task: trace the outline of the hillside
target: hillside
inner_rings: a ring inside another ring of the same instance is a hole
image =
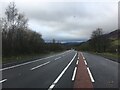
[[[120,58],[119,56],[120,52],[118,48],[120,47],[120,42],[119,44],[120,40],[119,38],[120,36],[120,30],[116,30],[111,32],[110,33],[99,36],[102,37],[104,40],[104,38],[108,38],[106,39],[110,42],[109,43],[106,48],[106,51],[100,52],[98,53],[97,51],[97,54],[95,50],[94,52],[94,48],[91,48],[90,44],[91,40],[90,38],[88,41],[87,41],[80,44],[79,45],[79,46],[74,47],[78,50],[87,51],[92,52],[96,54],[101,55],[112,60],[120,62],[118,59],[119,58]],[[101,46],[103,43],[107,43],[105,42],[101,43]],[[117,50],[117,54],[116,52]]]
[[[116,45],[120,45],[119,43],[120,39],[119,41],[120,34],[120,30],[119,29],[114,31],[113,31],[109,33],[103,35],[100,37],[104,37],[105,39],[105,37],[111,40],[112,46],[113,44]],[[83,45],[85,45],[89,43],[91,39],[89,39],[89,40],[80,44],[80,46]]]
[[[120,38],[120,30],[116,30],[111,32],[107,34],[106,33],[106,37],[112,39],[118,39],[119,36]]]
[[[113,31],[107,34],[105,34],[105,38],[106,37],[111,40],[111,42],[112,46],[116,46],[120,45],[119,41],[120,42],[119,38],[120,36],[120,30],[116,30],[114,31]]]

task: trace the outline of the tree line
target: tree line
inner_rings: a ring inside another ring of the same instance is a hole
[[[97,28],[96,30],[92,32],[91,39],[89,42],[89,44],[91,47],[92,51],[99,52],[106,52],[107,51],[109,46],[110,46],[110,39],[108,39],[105,35],[104,37],[102,28]]]
[[[75,48],[79,50],[90,51],[91,51],[100,53],[105,52],[117,53],[115,52],[119,53],[118,47],[120,46],[118,45],[114,45],[113,41],[117,40],[115,41],[118,41],[118,38],[117,38],[114,40],[111,39],[112,38],[107,37],[107,35],[103,33],[103,29],[102,28],[98,28],[92,32],[91,37],[88,41],[81,43],[79,46],[75,47]]]
[[[13,2],[11,2],[6,9],[5,13],[5,17],[1,18],[0,21],[0,25],[2,29],[1,28],[2,36],[2,55],[3,57],[10,56],[20,55],[36,53],[44,53],[50,51],[59,51],[64,49],[64,47],[59,43],[54,43],[54,42],[49,44],[45,43],[46,42],[42,39],[42,35],[41,34],[34,31],[29,28],[28,27],[28,18],[26,18],[24,14],[20,13],[16,7],[15,3]]]

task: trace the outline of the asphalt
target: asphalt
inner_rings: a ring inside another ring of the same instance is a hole
[[[51,86],[53,90],[57,88],[73,88],[74,84],[75,81],[72,81],[73,73],[76,66],[76,64],[78,57],[77,51],[73,50],[69,50],[64,52],[63,52],[52,56],[39,59],[26,62],[11,66],[0,69],[0,74],[2,71],[2,80],[0,80],[0,85],[2,82],[2,88],[39,88],[43,88],[51,90]],[[95,55],[88,53],[83,52],[83,55],[79,58],[85,57],[86,62],[87,62],[86,68],[88,67],[90,69],[93,79],[94,77],[95,82],[90,82],[93,84],[93,88],[118,88],[118,79],[119,81],[118,74],[118,67],[119,63],[112,61],[100,56]],[[79,75],[79,73],[82,75],[82,73],[80,70],[79,72],[77,75]],[[82,68],[81,66],[81,70],[83,70]],[[79,63],[81,65],[77,65],[78,66],[82,65]]]
[[[118,79],[119,81],[118,77],[119,73],[118,75],[118,69],[119,71],[118,67],[119,63],[112,61],[103,57],[87,53],[84,52],[83,54],[86,59],[87,63],[87,65],[90,69],[92,73],[93,77],[95,80],[95,82],[93,84],[94,88],[118,88]]]
[[[59,54],[55,55],[49,58],[41,59],[39,59],[35,62],[29,63],[24,65],[13,67],[14,68],[9,68],[1,70],[3,78],[4,79],[2,80],[7,79],[6,81],[2,83],[3,88],[44,88],[48,89],[52,84],[56,78],[60,75],[63,70],[73,58],[77,52],[73,50],[72,50]],[[77,55],[71,64],[60,79],[56,84],[54,88],[71,88],[73,87],[72,76],[75,65],[77,58],[76,60]],[[35,68],[32,70],[30,69]],[[42,65],[44,66],[39,66]]]

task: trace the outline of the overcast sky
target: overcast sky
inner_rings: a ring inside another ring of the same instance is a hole
[[[43,39],[48,40],[52,40],[53,38],[57,40],[76,40],[85,40],[89,39],[92,32],[94,30],[99,27],[102,28],[105,33],[108,32],[112,31],[118,28],[118,0],[102,0],[104,1],[95,0],[89,1],[91,0],[74,0],[74,2],[71,0],[67,0],[66,2],[63,0],[51,0],[53,1],[48,0],[47,2],[47,0],[41,1],[43,0],[4,0],[0,1],[0,6],[2,10],[1,9],[0,15],[4,16],[5,9],[9,3],[9,2],[14,1],[19,11],[24,13],[27,18],[28,16],[29,22],[29,26],[32,30],[37,31],[37,32],[42,34]]]

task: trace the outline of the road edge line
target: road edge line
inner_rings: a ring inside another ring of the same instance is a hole
[[[44,57],[46,58],[37,59],[33,61],[29,61],[24,63],[14,65],[0,69],[0,71],[11,69],[17,67],[29,64],[35,62],[39,61],[50,58],[56,56],[56,55],[51,55],[53,56]],[[58,54],[57,53],[57,57],[58,55],[62,55],[62,54],[70,52],[69,50],[62,53]]]
[[[75,58],[77,54],[76,52],[72,59],[63,70],[55,80],[52,84],[53,85],[49,85],[51,86],[47,89],[49,90],[51,90],[56,86],[54,85],[58,82],[65,72],[69,67]]]

